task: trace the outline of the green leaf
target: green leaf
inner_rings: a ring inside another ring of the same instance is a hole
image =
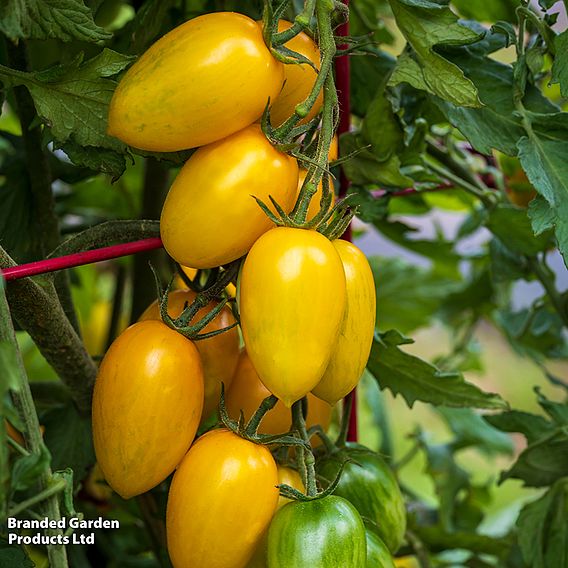
[[[551,432],[553,428],[550,423],[542,416],[516,410],[512,410],[493,415],[486,415],[482,418],[496,428],[504,432],[514,433],[517,432],[523,434],[529,444],[533,443],[537,440]]]
[[[19,377],[17,353],[15,352],[14,347],[9,341],[0,341],[0,368],[2,371],[0,375],[0,397],[4,398],[4,394],[10,390],[15,391],[19,391]],[[0,290],[0,294],[4,294],[4,292]]]
[[[126,162],[124,154],[119,153],[114,150],[91,146],[82,146],[71,140],[69,140],[59,147],[61,148],[73,163],[84,166],[90,169],[106,174],[111,175],[114,180],[118,179],[124,172],[126,168]]]
[[[547,220],[552,220],[560,252],[564,258],[564,262],[568,265],[568,162],[566,158],[568,150],[568,113],[541,114],[527,113],[526,120],[530,121],[531,125],[527,136],[523,136],[518,142],[519,157],[522,166],[529,180],[538,192],[545,198],[553,212],[553,216],[546,216]],[[543,225],[542,214],[536,217],[537,225],[535,232],[542,232]],[[538,207],[543,207],[541,202]]]
[[[106,49],[99,54],[84,63],[82,54],[68,65],[55,67],[38,73],[29,73],[17,72],[0,66],[0,77],[13,86],[22,84],[28,88],[33,98],[38,114],[45,123],[49,125],[54,137],[60,144],[70,140],[79,145],[108,148],[120,152],[125,150],[125,145],[116,139],[106,135],[108,106],[116,84],[111,78],[122,70],[131,62],[132,58]]]
[[[530,357],[536,361],[543,362],[547,359],[563,359],[568,357],[568,347],[565,337],[563,321],[553,307],[546,303],[539,303],[537,305],[514,312],[509,309],[503,309],[496,312],[493,317],[500,329],[504,332],[512,347],[521,355]]]
[[[394,328],[399,329],[402,333],[406,333],[429,324],[444,298],[455,286],[455,282],[434,273],[430,269],[426,269],[398,258],[371,257],[369,261],[375,278],[377,298],[377,325],[382,331]],[[412,285],[412,294],[409,293],[409,285]]]
[[[37,565],[28,557],[24,547],[11,543],[10,545],[4,537],[0,537],[0,566],[19,568],[33,568]]]
[[[372,184],[376,186],[381,185],[389,187],[407,187],[413,184],[413,180],[400,172],[400,162],[397,156],[393,155],[387,160],[381,162],[368,147],[369,143],[362,139],[361,136],[354,133],[349,133],[341,136],[340,143],[342,155],[354,154],[355,155],[343,164],[344,171],[351,182],[355,184],[362,185]]]
[[[489,2],[486,0],[453,0],[452,3],[463,17],[484,22],[495,22],[498,20],[516,21],[515,9],[520,4],[520,0],[492,0]]]
[[[41,444],[40,449],[40,453],[34,453],[18,458],[15,462],[12,471],[11,486],[12,492],[22,491],[30,488],[36,485],[39,477],[45,470],[49,466],[51,457],[48,449],[45,444]]]
[[[390,85],[396,85],[402,82],[407,82],[417,88],[428,91],[459,106],[474,107],[482,106],[475,87],[458,67],[438,53],[434,48],[445,45],[463,45],[472,43],[481,38],[479,34],[458,23],[458,17],[446,6],[430,0],[389,0],[398,26],[408,42],[412,46],[416,60],[406,52],[399,60],[389,82]]]
[[[492,233],[496,235],[505,246],[510,250],[520,255],[527,255],[531,256],[548,249],[551,245],[551,235],[549,231],[542,232],[539,236],[535,237],[532,229],[530,220],[525,210],[508,204],[500,204],[491,210],[486,226]]]
[[[384,86],[381,86],[369,106],[366,113],[361,130],[361,134],[364,140],[371,144],[372,151],[378,160],[382,162],[386,161],[394,154],[399,153],[403,146],[404,131],[397,117],[394,113],[391,104],[386,95]]]
[[[66,42],[77,40],[100,44],[111,38],[111,34],[95,24],[91,10],[87,8],[82,0],[4,0],[0,6],[0,30],[9,38],[14,41],[21,39],[59,39]]]
[[[469,486],[469,476],[466,471],[457,464],[454,458],[452,447],[446,444],[428,444],[421,436],[419,439],[421,447],[426,452],[427,462],[426,470],[432,479],[436,493],[439,499],[439,509],[440,523],[444,530],[450,531],[454,529],[454,511],[458,494]]]
[[[357,89],[352,89],[352,112],[362,118],[367,112],[368,107],[373,100],[379,86],[388,76],[396,64],[396,60],[390,55],[380,50],[369,50],[369,55],[363,55],[351,58],[351,79],[353,83],[358,85]]]
[[[57,470],[72,469],[74,474],[74,480],[76,484],[83,480],[87,474],[89,469],[95,461],[90,418],[86,418],[79,415],[73,404],[62,407],[56,408],[42,415],[41,422],[45,427],[45,433],[44,440],[52,455],[52,469]]]
[[[562,96],[568,99],[568,58],[566,55],[568,52],[568,29],[557,35],[554,41],[557,54],[553,62],[551,83],[559,83]]]
[[[374,340],[368,364],[368,368],[377,380],[381,389],[389,388],[394,395],[401,394],[410,407],[418,400],[440,406],[486,408],[506,408],[507,404],[499,395],[484,392],[474,385],[465,381],[460,373],[450,373],[441,371],[433,365],[415,356],[402,351],[398,346],[414,342],[396,331],[392,330],[382,334],[378,334]]]
[[[417,230],[399,221],[380,221],[373,223],[377,230],[383,235],[398,245],[427,258],[433,262],[433,271],[438,274],[447,278],[456,280],[460,278],[459,267],[459,262],[461,258],[454,250],[455,243],[452,241],[447,241],[440,233],[435,240],[418,239],[411,236]]]
[[[518,540],[525,562],[532,568],[555,568],[568,565],[568,479],[561,479],[554,484],[542,497],[525,506],[521,512],[517,521],[517,525],[519,533]]]
[[[500,63],[490,58],[477,56],[469,49],[462,49],[446,53],[447,57],[457,64],[474,83],[478,91],[479,97],[484,106],[478,109],[467,109],[435,97],[434,102],[453,124],[477,150],[484,154],[490,154],[493,148],[510,155],[518,155],[517,142],[525,133],[522,122],[513,101],[513,71],[511,66]],[[543,113],[553,113],[559,110],[534,87],[528,85],[523,103],[528,110]]]
[[[489,242],[490,260],[491,260],[490,271],[492,281],[496,284],[522,279],[528,279],[531,272],[530,268],[526,260],[517,253],[513,252],[502,243],[498,238],[494,238]]]
[[[453,433],[455,438],[451,445],[460,448],[474,446],[489,455],[500,454],[512,454],[514,449],[512,441],[510,437],[489,424],[483,417],[468,408],[450,408],[440,407],[436,410],[444,419]]]

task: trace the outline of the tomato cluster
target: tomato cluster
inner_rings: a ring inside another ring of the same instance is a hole
[[[278,435],[294,439],[291,406],[307,397],[306,427],[329,427],[332,406],[355,387],[366,365],[375,325],[375,286],[369,265],[361,250],[347,241],[330,239],[311,225],[275,226],[252,196],[289,214],[295,206],[306,174],[295,158],[273,145],[257,122],[270,101],[271,124],[281,125],[307,97],[316,81],[316,71],[307,64],[285,65],[276,59],[264,42],[262,25],[236,13],[214,13],[192,19],[157,41],[124,75],[111,101],[108,132],[134,147],[156,151],[171,151],[199,147],[182,167],[169,192],[161,214],[161,236],[167,252],[178,264],[204,270],[216,268],[244,258],[238,278],[236,300],[245,350],[239,351],[240,338],[232,310],[213,299],[196,312],[197,321],[219,312],[199,333],[224,332],[204,339],[179,334],[172,323],[198,296],[192,290],[171,291],[161,311],[158,301],[149,307],[139,320],[116,339],[103,359],[93,394],[93,432],[98,463],[109,485],[125,499],[153,488],[174,473],[169,492],[166,523],[169,554],[175,568],[314,567],[392,566],[390,552],[399,547],[406,523],[399,489],[388,467],[360,449],[361,467],[372,472],[372,485],[348,465],[335,493],[288,501],[279,495],[278,484],[304,492],[304,483],[296,470],[278,465],[273,454]],[[224,383],[227,414],[224,428],[214,428],[194,440],[198,429],[218,405]],[[307,34],[299,33],[285,45],[319,65],[319,48]],[[335,476],[342,451],[319,449],[322,480]],[[252,433],[241,427],[271,393],[279,399]],[[303,123],[316,117],[322,105],[321,93]],[[319,213],[317,193],[307,214],[309,221]],[[288,452],[288,459],[304,455],[305,449]],[[292,24],[280,21],[278,31],[288,30]]]

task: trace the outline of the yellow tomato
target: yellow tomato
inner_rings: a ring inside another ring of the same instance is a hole
[[[241,272],[239,296],[242,331],[248,354],[263,384],[288,407],[311,391],[320,380],[329,362],[337,340],[345,306],[345,277],[340,257],[331,242],[317,231],[280,227],[267,232],[254,244],[245,261]]]
[[[317,75],[313,68],[306,64],[285,64],[284,70],[285,81],[284,86],[272,105],[270,111],[272,125],[279,126],[293,114],[296,106],[304,101],[310,93],[316,80]],[[316,68],[320,68],[320,51],[315,42],[305,33],[301,33],[285,43],[285,47],[304,56],[315,64]],[[306,123],[317,115],[323,103],[323,94],[321,90],[315,103],[310,112],[299,124]],[[278,32],[283,31],[291,27],[292,23],[281,20],[278,26]]]
[[[189,451],[175,473],[169,492],[166,520],[168,549],[174,568],[244,568],[251,559],[269,524],[278,503],[278,477],[276,464],[268,448],[248,441],[225,429],[211,431],[199,438]]]
[[[291,468],[278,465],[278,483],[288,485],[304,493],[305,489],[299,473],[295,470]],[[260,543],[257,548],[251,561],[247,564],[247,568],[267,568],[267,533],[265,533],[262,538]],[[289,502],[290,500],[279,495],[278,501],[277,510]]]
[[[319,213],[320,209],[320,203],[322,195],[323,189],[323,184],[321,181],[318,185],[317,190],[311,200],[308,209],[307,221],[312,219]],[[297,199],[307,174],[307,170],[300,168],[299,173],[298,186],[296,198]],[[332,204],[335,203],[335,197],[333,193],[333,183],[330,176],[330,190],[332,193]]]
[[[239,338],[237,328],[235,327],[212,338],[194,341],[201,358],[204,376],[204,402],[202,416],[203,421],[218,407],[222,382],[226,389],[230,386],[239,355]],[[196,292],[187,289],[170,292],[168,299],[168,312],[171,318],[177,318],[182,312],[196,297]],[[208,333],[225,328],[235,323],[235,319],[230,308],[226,305],[222,310],[200,333]],[[140,317],[140,321],[149,320],[160,320],[158,301],[154,301]],[[191,323],[196,323],[216,307],[217,302],[213,301],[207,306],[199,310]]]
[[[205,145],[230,135],[255,122],[262,114],[269,98],[273,101],[281,90],[284,77],[283,65],[275,59],[265,45],[261,31],[254,21],[241,14],[226,12],[219,12],[199,16],[179,26],[152,45],[128,71],[121,80],[110,103],[108,126],[108,133],[134,147],[146,150],[169,152]]]
[[[256,410],[264,398],[270,396],[270,391],[263,385],[246,352],[242,351],[240,356],[231,385],[226,395],[226,405],[229,416],[238,421],[241,409],[247,421]],[[281,434],[289,431],[292,421],[291,411],[280,401],[264,416],[258,431],[263,434]],[[327,403],[308,393],[308,412],[306,422],[308,428],[319,423],[325,431],[330,426],[332,409]],[[312,441],[317,445],[319,438],[315,437]]]
[[[187,451],[195,435],[201,416],[203,401],[203,373],[199,353],[193,343],[161,322],[149,320],[133,324],[115,340],[102,361],[94,388],[92,415],[94,444],[97,460],[107,482],[122,498],[129,498],[147,491],[161,482],[175,469]]]
[[[328,162],[332,162],[338,159],[338,145],[339,147],[338,140],[338,136],[339,135],[335,134],[332,139],[328,155]]]
[[[209,268],[225,264],[244,255],[256,240],[273,225],[252,196],[256,196],[269,205],[269,194],[286,210],[292,209],[297,187],[298,169],[297,160],[276,150],[265,137],[258,125],[253,125],[225,139],[197,150],[182,168],[170,190],[163,207],[161,219],[161,236],[168,253],[180,264],[200,268]]]
[[[355,245],[339,238],[332,243],[341,258],[346,278],[346,307],[340,333],[328,366],[321,380],[312,391],[318,397],[333,405],[350,392],[357,384],[366,366],[373,338],[376,313],[376,294],[372,271],[364,254]]]

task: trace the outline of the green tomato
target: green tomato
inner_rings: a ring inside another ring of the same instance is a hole
[[[270,526],[268,536],[268,568],[366,568],[366,547],[365,528],[362,520],[356,509],[345,499],[333,495],[306,502],[295,501],[286,505],[275,514]]]
[[[367,559],[367,568],[396,568],[391,554],[388,548],[376,533],[366,527]]]
[[[377,534],[384,542],[392,553],[396,552],[402,543],[406,529],[406,513],[403,497],[395,477],[390,468],[379,455],[363,446],[357,445],[350,445],[345,449],[337,452],[320,460],[316,465],[318,474],[331,483],[336,477],[346,459],[353,460],[346,463],[339,482],[334,494],[343,497],[351,502],[357,509],[365,521],[370,521]]]

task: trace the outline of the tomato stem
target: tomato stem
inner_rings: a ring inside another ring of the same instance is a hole
[[[309,497],[315,497],[317,494],[317,487],[315,467],[315,459],[313,453],[309,447],[309,437],[306,428],[303,406],[303,401],[299,400],[292,405],[293,426],[302,441],[304,441],[307,447],[303,446],[298,446],[297,450],[299,471],[302,476],[304,484],[306,488],[306,492]]]

